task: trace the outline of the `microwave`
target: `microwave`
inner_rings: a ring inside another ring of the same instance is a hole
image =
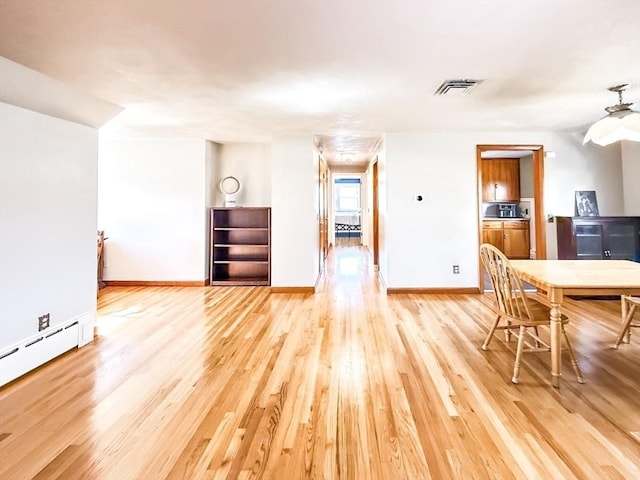
[[[498,213],[498,217],[503,218],[513,218],[517,217],[517,204],[498,204],[497,213]]]

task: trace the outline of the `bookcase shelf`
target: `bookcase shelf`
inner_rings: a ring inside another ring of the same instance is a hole
[[[210,216],[210,285],[270,285],[270,207],[234,207],[232,208],[212,208]]]

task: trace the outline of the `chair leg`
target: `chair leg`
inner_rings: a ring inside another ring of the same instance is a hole
[[[618,336],[614,345],[614,349],[618,349],[620,344],[623,340],[626,333],[628,341],[630,341],[630,329],[631,321],[636,309],[636,305],[631,305],[628,309],[627,314],[622,325],[620,332]]]
[[[516,355],[512,380],[511,379],[512,383],[517,384],[518,382],[521,358],[523,351],[524,339],[526,332],[526,326],[520,326],[517,346]]]
[[[511,328],[506,328],[505,331],[505,339],[506,343],[510,343],[511,337],[512,335]],[[510,327],[511,327],[512,322],[509,320],[507,320],[507,326]]]
[[[535,342],[535,346],[536,348],[540,348],[539,333],[537,325],[535,328],[534,326],[535,337],[536,335]]]
[[[562,324],[562,331],[569,355],[571,363],[575,372],[577,379],[579,383],[583,384],[585,383],[578,363],[575,354],[564,327]]]
[[[496,315],[495,319],[485,340],[481,348],[486,351],[498,325],[498,324],[501,317],[498,313],[498,315]]]

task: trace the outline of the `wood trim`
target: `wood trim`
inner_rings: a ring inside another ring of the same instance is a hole
[[[547,259],[546,240],[546,234],[547,224],[545,216],[543,187],[544,173],[544,151],[541,146],[539,150],[534,151],[533,160],[533,176],[534,188],[535,210],[536,248],[536,259]]]
[[[378,160],[376,156],[376,159],[372,166],[373,198],[372,212],[373,244],[373,263],[376,268],[379,266],[379,181]]]
[[[477,178],[478,220],[478,246],[482,244],[482,225],[481,206],[483,202],[482,197],[482,171],[481,166],[482,158],[481,156],[482,152],[491,150],[510,151],[533,151],[533,176],[535,208],[535,218],[530,219],[534,222],[536,241],[536,259],[546,259],[546,222],[544,208],[544,192],[543,188],[544,178],[544,149],[543,145],[514,145],[502,144],[498,145],[488,144],[478,144],[476,148]],[[484,269],[480,261],[478,275],[480,291],[484,291]]]
[[[441,288],[387,288],[387,294],[456,294],[480,294],[480,289],[476,287],[454,288],[443,287]]]
[[[315,287],[271,287],[271,293],[286,293],[301,294],[299,293],[306,294],[315,294]]]
[[[153,281],[131,280],[105,280],[104,282],[106,286],[121,286],[125,287],[134,286],[164,286],[201,287],[209,285],[209,279],[193,281]]]

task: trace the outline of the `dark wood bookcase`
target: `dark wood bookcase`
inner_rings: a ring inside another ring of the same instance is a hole
[[[558,259],[624,259],[636,261],[640,261],[640,217],[556,217],[558,250]]]
[[[267,207],[235,207],[231,208],[212,208],[210,212],[210,285],[270,285],[270,271],[271,209]]]

